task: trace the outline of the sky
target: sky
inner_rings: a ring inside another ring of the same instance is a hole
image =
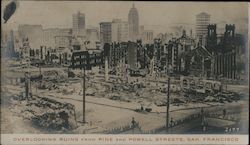
[[[99,27],[99,22],[111,21],[115,18],[119,18],[127,22],[129,10],[134,2],[139,14],[139,25],[145,25],[145,29],[159,29],[159,31],[167,29],[170,26],[177,25],[194,26],[195,22],[195,15],[201,12],[208,12],[211,16],[211,23],[228,23],[232,24],[236,23],[236,28],[238,22],[240,27],[244,27],[247,26],[248,18],[248,4],[241,2],[234,3],[232,2],[166,2],[160,1],[156,2],[124,1],[61,1],[19,1],[19,5],[17,10],[7,23],[3,25],[3,27],[17,29],[19,24],[41,24],[45,28],[51,28],[58,27],[67,28],[72,27],[72,14],[78,11],[85,13],[85,19],[87,27]],[[2,0],[2,6],[4,6],[10,1]]]

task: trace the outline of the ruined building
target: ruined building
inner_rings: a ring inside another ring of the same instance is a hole
[[[221,42],[217,43],[216,32],[216,25],[210,26],[209,24],[208,28],[208,32],[207,41],[208,41],[207,46],[208,50],[210,50],[213,55],[211,70],[212,72],[211,77],[218,78],[238,79],[240,76],[240,72],[244,70],[244,67],[239,67],[245,62],[241,60],[240,60],[242,56],[244,56],[245,45],[244,38],[240,35],[236,35],[235,32],[235,25],[226,25],[225,27],[225,31],[224,35],[220,38]]]
[[[171,65],[175,74],[187,74],[189,68],[189,64],[186,62],[189,62],[191,56],[189,56],[191,52],[194,48],[196,44],[194,39],[186,35],[186,31],[184,29],[182,35],[180,38],[174,38],[171,40],[166,44],[167,60],[167,65]]]
[[[246,73],[245,64],[247,57],[244,53],[245,53],[246,43],[246,38],[241,35],[235,33],[235,25],[226,25],[224,35],[219,37],[216,30],[216,24],[211,24],[207,26],[207,34],[206,39],[204,45],[199,44],[195,44],[195,41],[188,37],[187,38],[186,34],[184,30],[182,37],[173,39],[169,41],[166,45],[167,59],[167,65],[171,65],[175,74],[187,75],[191,75],[200,77],[204,77],[212,79],[218,79],[222,78],[233,79],[238,79]]]
[[[238,79],[244,70],[244,58],[244,53],[246,46],[243,35],[235,34],[235,25],[225,25],[225,31],[224,36],[218,37],[216,30],[216,25],[214,24],[212,25],[208,25],[207,28],[206,45],[199,45],[193,50],[185,56],[192,56],[185,61],[189,61],[185,64],[190,66],[188,68],[188,73],[196,76],[200,76],[213,79],[227,78],[228,79]]]

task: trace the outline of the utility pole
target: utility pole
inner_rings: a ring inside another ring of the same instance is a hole
[[[40,77],[42,75],[41,72],[41,65],[39,63],[39,71]]]
[[[83,83],[83,120],[82,120],[84,124],[85,122],[85,67],[84,65],[82,69],[83,73],[82,71]]]
[[[42,76],[41,65],[39,65],[39,71],[41,79],[39,82],[39,86],[41,87],[43,77]]]
[[[29,76],[28,72],[25,72],[25,99],[28,100],[29,96],[29,77],[28,74]]]
[[[170,76],[168,76],[168,85],[167,98],[167,106],[166,110],[167,108],[166,113],[166,132],[170,131],[169,130],[169,112],[170,98]]]
[[[31,47],[30,49],[28,38],[27,37],[24,41],[23,47],[23,51],[25,52],[22,52],[27,54],[24,57],[24,59],[27,63],[28,61],[27,67],[27,71],[25,73],[25,97],[27,100],[28,102],[29,98],[30,96],[31,98],[31,80],[30,65],[30,55],[31,49],[30,51]]]

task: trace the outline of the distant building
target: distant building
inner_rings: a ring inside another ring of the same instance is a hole
[[[137,44],[134,42],[130,42],[129,44],[128,42],[127,49],[127,62],[130,68],[130,69],[135,70],[139,69],[138,68],[137,63]]]
[[[120,63],[125,64],[126,62],[127,42],[123,42],[119,43],[112,42],[111,44],[105,44],[104,47],[104,54],[106,58],[107,56],[108,60],[108,66],[110,70],[112,70],[117,67]]]
[[[99,40],[99,33],[98,28],[89,28],[87,29],[86,30],[86,34],[87,40],[91,41],[95,41]]]
[[[167,43],[166,47],[167,57],[167,64],[172,66],[174,74],[175,73],[186,74],[188,70],[189,65],[185,64],[187,59],[190,59],[188,53],[190,53],[194,48],[196,46],[195,41],[194,39],[187,35],[185,30],[183,30],[182,35],[182,36],[176,39],[177,38],[173,38]]]
[[[127,42],[129,39],[128,22],[123,21],[120,19],[114,19],[112,22],[112,37],[111,35],[112,42]]]
[[[100,51],[96,51],[97,50],[93,51],[76,51],[72,53],[72,55],[70,67],[71,68],[75,69],[76,68],[81,68],[84,64],[85,68],[85,69],[89,70],[93,67],[99,66],[104,64],[103,55],[104,54]]]
[[[15,39],[14,41],[15,37],[14,39],[14,33],[12,29],[11,31],[10,29],[9,34],[6,41],[8,42],[6,42],[6,46],[7,47],[3,48],[4,52],[3,51],[4,57],[14,57],[15,55],[15,41],[14,43]]]
[[[158,35],[157,33],[156,39],[160,39],[163,40],[164,38],[164,34],[163,33],[159,33]]]
[[[144,32],[142,34],[142,43],[144,44],[148,44],[153,43],[153,30],[144,30]]]
[[[177,38],[182,36],[182,33],[184,29],[184,26],[180,25],[175,25],[177,26],[171,26],[170,29],[173,35],[173,37]]]
[[[55,42],[56,36],[59,36],[59,31],[61,31],[57,28],[52,28],[48,29],[44,29],[43,32],[43,45],[47,47],[55,48],[56,47],[56,43]]]
[[[62,29],[59,29],[58,33],[59,34],[55,36],[55,48],[59,49],[62,48],[70,48],[72,44],[72,29],[66,28]]]
[[[85,27],[85,14],[78,11],[76,14],[73,14],[73,34],[76,35],[84,35]]]
[[[1,46],[2,48],[6,47],[6,46],[8,39],[8,31],[4,30],[2,30],[1,33]]]
[[[183,67],[187,75],[191,75],[200,77],[204,77],[210,79],[224,80],[225,79],[246,81],[245,77],[247,73],[245,62],[247,61],[246,44],[247,37],[242,35],[236,34],[235,31],[235,25],[226,25],[224,35],[217,35],[217,28],[216,24],[212,25],[211,24],[207,26],[207,37],[203,38],[205,45],[198,45],[193,49],[189,47],[185,47],[184,52],[179,51],[183,49],[169,49],[169,51],[173,50],[177,53],[173,53],[176,63],[174,64],[181,64],[176,66],[177,65],[173,65],[175,71],[183,71]],[[190,41],[185,40],[185,43],[181,44],[192,44],[192,41],[188,42]],[[184,48],[183,46],[179,48]]]
[[[246,48],[246,42],[247,37],[243,37],[242,35],[235,34],[235,25],[228,25],[228,23],[225,27],[225,31],[224,36],[220,37],[221,41],[216,45],[213,45],[210,43],[214,43],[216,44],[216,31],[212,33],[210,33],[207,39],[210,44],[208,42],[207,46],[208,48],[214,55],[213,59],[211,61],[211,72],[208,77],[221,78],[226,78],[238,80],[243,79],[244,81],[246,74],[246,68],[245,64],[248,56],[247,57]],[[216,30],[216,25],[210,25],[214,27],[208,27],[208,30]]]
[[[196,36],[199,40],[200,43],[202,41],[202,37],[205,35],[206,37],[207,33],[207,26],[209,25],[210,21],[210,15],[204,12],[202,12],[196,15]]]
[[[43,32],[42,25],[29,25],[25,24],[23,25],[19,25],[18,30],[19,37],[21,41],[24,39],[28,38],[29,40],[29,44],[32,49],[40,49],[40,46],[42,46],[43,42],[42,43],[43,37]]]
[[[138,39],[139,35],[139,15],[137,10],[134,5],[134,3],[132,7],[130,10],[128,15],[129,31],[129,38],[130,40],[135,42]]]
[[[174,37],[172,33],[165,33],[164,36],[164,41],[162,41],[166,43]]]
[[[144,25],[141,25],[139,28],[139,39],[142,39],[142,37],[144,30]]]
[[[109,43],[111,43],[112,39],[112,22],[101,22],[100,25],[100,40],[102,44]]]

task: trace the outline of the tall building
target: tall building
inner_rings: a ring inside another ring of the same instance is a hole
[[[18,34],[21,42],[24,39],[28,38],[30,47],[33,49],[40,49],[40,45],[41,47],[43,43],[43,32],[42,25],[31,25],[26,24],[22,25],[19,25],[18,30]]]
[[[134,42],[130,42],[129,44],[128,42],[127,49],[127,63],[129,64],[130,68],[130,69],[135,70],[138,68],[137,65],[137,44]]]
[[[132,41],[136,41],[138,39],[139,35],[139,17],[138,12],[134,5],[134,3],[132,7],[130,10],[128,15],[129,31],[129,39]]]
[[[73,34],[76,35],[83,35],[85,30],[85,14],[78,11],[76,14],[73,14]]]
[[[142,34],[142,42],[145,44],[149,44],[153,43],[153,31],[151,30],[144,30],[144,32]]]
[[[112,33],[112,37],[111,35],[112,42],[127,42],[129,37],[128,26],[128,22],[123,21],[120,19],[114,19],[112,22],[112,29],[111,27],[112,31],[111,29]]]
[[[109,43],[111,43],[112,39],[112,22],[101,22],[100,25],[100,40],[102,44]]]
[[[202,36],[203,38],[206,34],[207,36],[207,26],[209,25],[210,21],[210,15],[204,12],[202,12],[196,15],[196,36],[199,40],[200,43],[202,40]]]

